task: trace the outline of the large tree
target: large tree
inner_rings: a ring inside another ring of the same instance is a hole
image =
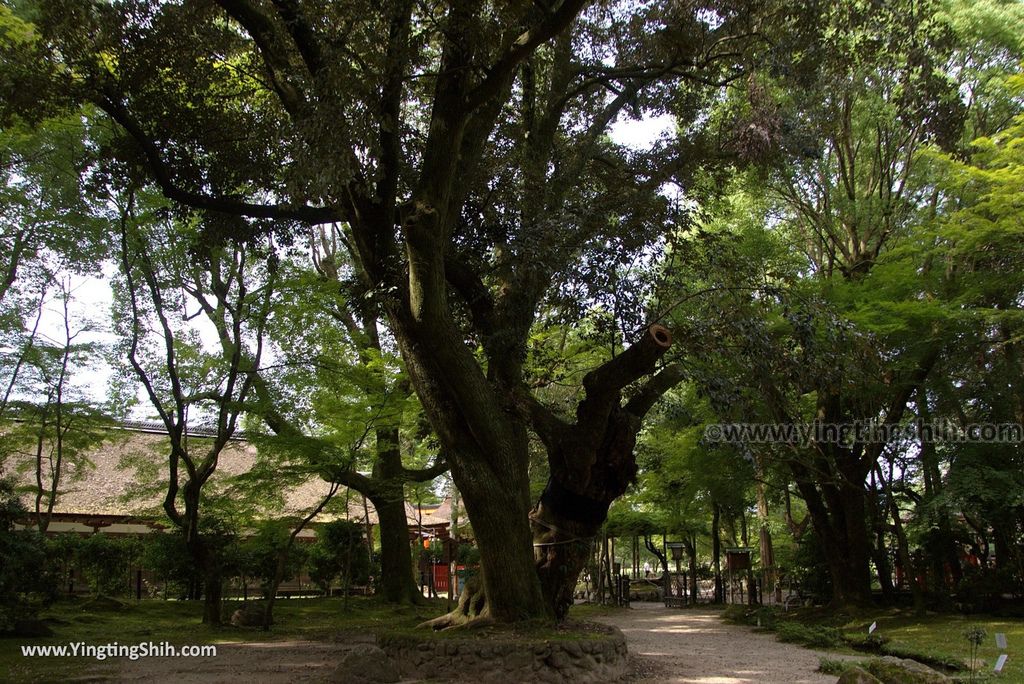
[[[120,256],[121,268],[117,282],[115,325],[121,339],[124,371],[136,379],[166,432],[168,474],[162,507],[169,520],[181,531],[195,569],[203,583],[204,605],[203,622],[220,625],[223,564],[222,545],[216,532],[221,522],[205,513],[205,490],[217,470],[219,459],[237,430],[244,405],[253,390],[264,346],[264,335],[276,281],[277,258],[264,239],[243,240],[217,239],[218,225],[177,222],[161,216],[160,206],[138,200],[131,190],[119,202]],[[214,330],[218,344],[206,350],[199,330],[189,322],[201,314]],[[202,426],[210,439],[195,439],[196,428]]]
[[[448,468],[439,455],[430,464],[422,463],[430,450],[419,448],[429,428],[419,411],[407,376],[403,373],[396,349],[379,322],[380,312],[376,303],[355,294],[358,277],[342,245],[344,239],[338,227],[322,226],[313,231],[311,245],[313,268],[304,259],[284,261],[279,303],[269,332],[282,362],[259,371],[255,396],[246,409],[264,422],[277,437],[270,441],[284,445],[308,471],[329,471],[331,479],[365,496],[373,505],[378,517],[381,546],[380,592],[389,603],[422,602],[413,574],[405,488],[407,484],[429,482]],[[338,454],[338,441],[363,441],[362,458],[353,458],[347,449]],[[370,433],[346,440],[344,435],[367,420]],[[417,460],[422,467],[411,467]]]
[[[598,301],[598,291],[634,258],[647,259],[672,215],[672,205],[658,193],[665,181],[688,182],[688,171],[714,155],[735,131],[702,127],[706,96],[736,76],[758,22],[748,3],[588,3],[581,1],[425,5],[407,0],[322,5],[298,0],[229,0],[177,3],[133,1],[109,3],[45,1],[26,5],[31,37],[3,50],[11,69],[6,90],[31,88],[48,95],[43,103],[11,97],[3,114],[62,110],[90,103],[101,109],[123,134],[105,150],[119,172],[153,184],[178,205],[224,217],[273,220],[281,234],[300,224],[340,224],[362,275],[362,296],[378,302],[405,361],[413,385],[446,453],[479,542],[483,566],[481,592],[471,593],[450,621],[480,615],[504,621],[564,614],[585,556],[567,541],[590,538],[635,474],[633,447],[640,422],[660,394],[680,377],[677,368],[659,373],[625,397],[624,390],[653,373],[672,340],[665,328],[638,325],[623,332],[631,346],[583,376],[583,391],[574,405],[551,408],[532,396],[523,363],[537,312],[559,305],[559,294]],[[672,102],[684,116],[679,142],[639,155],[611,143],[605,132],[620,114],[660,113]],[[528,484],[528,432],[537,432],[548,451],[552,477],[532,515]],[[755,139],[769,135],[751,123]]]

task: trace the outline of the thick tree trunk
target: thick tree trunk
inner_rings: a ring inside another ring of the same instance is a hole
[[[876,464],[876,472],[880,483],[884,488],[893,525],[893,529],[897,540],[897,549],[901,562],[908,576],[909,585],[912,593],[915,612],[921,615],[924,611],[924,589],[921,585],[920,576],[922,569],[917,567],[910,554],[908,541],[902,523],[899,507],[895,499],[891,483],[883,475],[881,467]]]
[[[392,603],[422,603],[423,599],[416,584],[409,545],[410,540],[404,500],[401,496],[376,496],[371,498],[378,515],[381,544],[381,592],[385,601]]]
[[[689,560],[689,587],[690,601],[692,605],[696,605],[698,597],[698,569],[697,546],[697,536],[694,534],[687,545]]]
[[[215,567],[208,571],[204,579],[204,606],[202,623],[216,627],[221,625],[222,593],[222,579],[219,567]]]
[[[545,601],[557,620],[564,619],[572,602],[578,577],[586,565],[590,547],[606,518],[611,503],[623,493],[636,476],[636,466],[633,450],[640,422],[624,411],[617,410],[609,425],[599,453],[593,458],[588,480],[581,493],[578,482],[570,486],[560,481],[559,474],[553,472],[539,502],[532,513],[534,551],[536,555],[536,571],[540,579]],[[554,458],[567,458],[560,455]]]
[[[504,622],[539,617],[564,618],[572,601],[578,577],[587,564],[591,542],[605,520],[609,505],[623,493],[636,476],[634,449],[642,416],[663,392],[679,381],[679,374],[662,371],[623,406],[621,388],[653,371],[655,363],[671,345],[671,334],[660,326],[652,326],[641,340],[584,377],[585,398],[577,407],[575,424],[567,423],[517,387],[494,402],[496,385],[484,394],[472,372],[465,376],[475,389],[453,387],[454,378],[435,376],[434,360],[421,355],[417,346],[397,335],[425,408],[449,453],[452,477],[461,492],[480,549],[485,607],[476,615]],[[546,446],[552,476],[540,501],[530,512],[526,413]],[[461,342],[441,346],[436,339],[430,342],[431,350],[460,366]],[[442,629],[464,619],[457,612],[429,624]],[[461,408],[458,416],[452,412],[452,401]]]
[[[769,511],[765,480],[766,475],[761,458],[755,453],[756,494],[757,511],[759,526],[759,553],[765,590],[779,594],[777,587],[778,579],[775,566],[773,542],[769,524]]]
[[[935,597],[941,599],[948,598],[949,591],[954,591],[963,578],[961,562],[952,531],[950,510],[947,505],[933,506],[934,525],[933,542],[928,551],[932,558],[933,572],[935,576]],[[930,502],[941,496],[943,488],[939,459],[933,440],[924,439],[920,445],[920,456],[924,478],[926,500]],[[931,415],[926,402],[921,398],[920,393],[917,403],[919,416],[923,424],[931,424]]]
[[[724,587],[721,569],[721,506],[716,503],[713,507],[712,534],[712,554],[714,573],[714,599],[715,603],[724,603]]]
[[[651,372],[656,361],[671,346],[671,336],[666,328],[655,325],[637,343],[584,377],[585,398],[577,407],[575,424],[569,425],[532,406],[534,425],[545,444],[551,469],[549,481],[532,515],[537,571],[548,607],[558,621],[564,618],[571,604],[578,577],[585,566],[589,547],[605,520],[611,503],[623,494],[636,477],[637,469],[634,451],[642,417],[661,394],[677,382],[680,376],[666,369],[660,373],[623,406],[620,389],[630,382]]]
[[[473,487],[460,486],[467,512],[470,518],[481,555],[481,577],[490,617],[500,622],[508,622],[549,616],[533,561],[533,540],[529,524],[529,499],[497,479],[482,482],[475,478]]]
[[[866,527],[863,489],[830,487],[822,487],[825,495],[806,477],[806,471],[793,465],[798,487],[804,499],[832,580],[833,588],[832,604],[837,606],[856,605],[869,605],[871,601],[868,531]],[[825,499],[830,502],[826,508]]]
[[[482,621],[512,622],[541,618],[550,618],[551,614],[545,601],[534,565],[533,542],[529,521],[530,510],[527,465],[527,459],[502,459],[488,458],[464,459],[464,455],[451,454],[451,469],[453,480],[459,488],[479,548],[481,569],[478,581],[467,587],[458,608],[450,613],[425,624],[435,629],[444,629]],[[502,462],[511,466],[501,474],[484,464],[497,465]],[[522,446],[525,450],[525,433]]]
[[[893,583],[891,565],[889,561],[885,534],[887,515],[882,503],[879,499],[878,487],[875,481],[874,473],[872,473],[868,497],[868,505],[871,512],[871,528],[873,532],[875,542],[872,548],[872,556],[883,598],[887,602],[894,600],[896,588]]]

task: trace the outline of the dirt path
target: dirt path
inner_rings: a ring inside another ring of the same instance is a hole
[[[754,632],[752,628],[727,624],[719,618],[720,613],[713,610],[667,609],[659,604],[634,603],[629,611],[596,619],[621,629],[625,635],[630,653],[636,660],[634,682],[649,682],[711,684],[775,683],[782,684],[834,684],[836,677],[816,673],[820,656],[827,656],[838,659],[845,657],[805,649],[798,646],[778,642],[772,634]]]
[[[219,644],[216,657],[176,658],[150,658],[124,662],[116,672],[106,671],[102,681],[198,684],[289,684],[293,682],[322,682],[331,680],[333,672],[348,649],[362,639],[344,643],[304,641],[286,641]],[[372,635],[364,642],[373,643]]]
[[[632,683],[737,684],[771,683],[788,684],[834,684],[836,677],[816,673],[819,657],[826,654],[779,642],[771,634],[754,632],[752,628],[727,624],[712,610],[667,609],[658,604],[634,603],[632,609],[597,619],[621,629],[626,636],[633,666]],[[219,644],[217,657],[197,658],[153,658],[122,662],[94,670],[95,681],[144,682],[181,682],[187,684],[233,684],[237,682],[255,682],[271,684],[330,681],[335,668],[348,649],[356,643],[373,643],[372,634],[337,642],[283,641],[276,642]]]

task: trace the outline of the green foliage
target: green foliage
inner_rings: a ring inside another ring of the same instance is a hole
[[[0,577],[0,633],[12,629],[16,621],[34,617],[42,605],[52,600],[57,588],[52,574],[47,567],[47,551],[44,538],[33,530],[13,530],[15,520],[24,517],[26,512],[15,493],[12,480],[8,477],[0,477]]]
[[[152,572],[156,580],[167,585],[167,594],[172,597],[186,597],[188,589],[199,579],[198,571],[191,559],[182,532],[176,529],[166,532],[160,532],[148,535],[144,538],[140,560],[143,567]]]
[[[317,541],[309,548],[309,576],[326,592],[331,583],[340,576],[346,586],[367,584],[370,571],[364,535],[365,530],[360,524],[345,520],[336,520],[317,527]]]
[[[478,565],[480,561],[480,550],[475,546],[468,543],[460,543],[457,550],[456,555],[457,564],[469,567]]]
[[[848,661],[833,659],[822,657],[819,660],[819,665],[816,671],[830,675],[840,675],[852,665]]]
[[[775,626],[775,631],[780,641],[791,643],[797,643],[814,648],[834,648],[844,643],[839,629],[822,625],[809,625],[798,622],[778,622]]]
[[[291,530],[287,522],[275,521],[264,521],[237,543],[234,567],[234,572],[245,577],[259,580],[264,590],[269,592],[277,571],[279,560],[287,547]],[[289,550],[282,581],[288,581],[297,575],[306,560],[307,553],[303,544],[295,543]]]
[[[130,537],[116,537],[100,533],[87,536],[79,543],[76,555],[78,565],[90,583],[95,596],[115,596],[129,593],[132,586],[131,570],[136,564],[141,551],[141,544],[137,539]]]

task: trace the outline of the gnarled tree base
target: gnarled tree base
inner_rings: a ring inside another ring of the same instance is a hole
[[[450,612],[446,614],[420,624],[419,628],[429,628],[437,631],[455,629],[467,629],[486,626],[494,623],[489,610],[482,582],[476,578],[472,578],[467,581],[456,608]]]

